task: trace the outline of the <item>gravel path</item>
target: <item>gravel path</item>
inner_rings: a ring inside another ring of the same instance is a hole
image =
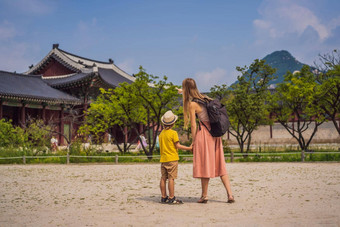
[[[175,183],[176,196],[184,201],[184,205],[168,205],[159,203],[160,197],[159,185],[160,169],[160,164],[106,165],[0,165],[0,226],[181,226],[340,226],[340,163],[237,163],[227,164],[236,203],[231,205],[226,203],[227,195],[219,178],[211,179],[209,186],[209,202],[205,204],[197,204],[196,200],[200,197],[200,180],[192,178],[192,164],[179,164],[179,177]]]

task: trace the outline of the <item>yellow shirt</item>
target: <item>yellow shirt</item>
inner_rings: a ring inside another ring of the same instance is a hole
[[[175,161],[179,160],[178,152],[176,146],[175,148],[175,143],[178,142],[179,142],[179,140],[177,132],[171,129],[163,129],[159,136],[160,151],[161,157],[160,162],[166,162]]]

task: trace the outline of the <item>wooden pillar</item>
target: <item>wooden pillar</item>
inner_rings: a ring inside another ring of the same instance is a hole
[[[60,131],[59,140],[59,145],[63,145],[64,143],[64,137],[62,136],[64,133],[64,105],[61,105],[60,116],[59,127]]]
[[[3,117],[3,107],[2,103],[3,103],[2,99],[0,99],[0,121]]]
[[[86,113],[88,108],[88,90],[84,92],[84,104],[83,105],[84,113]],[[85,116],[84,117],[85,119]]]
[[[26,102],[24,101],[22,101],[22,105],[20,113],[20,122],[22,126],[24,126],[26,122],[25,114],[26,110],[25,107],[26,109]]]
[[[42,103],[42,108],[43,106],[42,111],[42,116],[41,116],[44,123],[45,125],[46,123],[46,109],[47,103]]]
[[[228,129],[227,134],[227,139],[230,140],[230,133]]]

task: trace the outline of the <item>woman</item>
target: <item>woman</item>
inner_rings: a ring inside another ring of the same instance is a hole
[[[139,152],[138,151],[143,149],[143,147],[145,148],[147,147],[147,143],[146,139],[142,133],[140,136],[140,138],[137,143],[137,145],[135,149],[135,152]]]
[[[206,127],[210,128],[209,118],[205,106],[193,101],[193,99],[198,99],[205,101],[206,99],[210,100],[212,99],[200,93],[197,88],[195,81],[191,78],[187,78],[182,83],[182,91],[180,88],[178,92],[183,94],[184,127],[187,128],[190,120],[193,145],[193,178],[201,178],[202,193],[201,197],[198,201],[198,203],[208,203],[208,185],[210,178],[220,177],[228,195],[228,203],[232,203],[235,202],[234,198],[232,194],[228,175],[226,170],[225,163],[222,141],[221,137],[212,137],[207,128]],[[197,130],[196,119],[196,114],[197,114],[200,124],[199,130]],[[201,122],[203,122],[205,126],[202,125]]]

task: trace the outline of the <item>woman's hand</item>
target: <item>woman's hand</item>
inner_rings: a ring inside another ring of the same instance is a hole
[[[178,94],[182,94],[183,92],[183,90],[179,88],[176,87],[176,88],[178,92]]]

